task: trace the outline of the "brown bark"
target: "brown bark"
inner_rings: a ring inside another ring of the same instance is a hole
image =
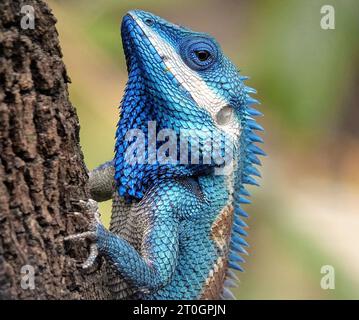
[[[88,216],[84,214],[77,215],[72,212],[84,211],[78,204],[79,199],[88,199],[86,184],[88,177],[79,143],[79,123],[76,112],[69,100],[67,86],[69,79],[64,65],[55,25],[56,21],[49,8],[42,0],[1,0],[0,5],[0,298],[23,299],[61,299],[102,298],[101,284],[102,278],[100,272],[86,273],[79,268],[79,261],[83,261],[87,255],[87,243],[67,244],[63,241],[64,236],[86,230],[88,225]],[[20,12],[22,5],[32,5],[35,10],[35,29],[21,29],[20,20],[25,16]],[[25,265],[30,265],[35,269],[34,289],[23,289],[20,282],[25,278],[20,269]]]

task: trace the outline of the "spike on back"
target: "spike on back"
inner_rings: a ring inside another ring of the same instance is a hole
[[[240,263],[244,263],[244,259],[240,256],[248,254],[243,247],[249,244],[242,238],[248,235],[244,228],[247,228],[247,224],[241,219],[248,217],[248,214],[242,209],[241,205],[252,203],[246,197],[250,197],[250,193],[244,188],[244,184],[260,186],[253,177],[262,177],[259,171],[254,165],[262,165],[258,156],[266,156],[266,153],[254,143],[263,143],[263,139],[254,131],[264,131],[263,127],[257,123],[253,117],[262,116],[262,113],[252,107],[260,102],[252,97],[248,94],[255,94],[256,90],[245,85],[244,89],[246,93],[246,101],[242,110],[243,114],[242,129],[241,146],[244,151],[244,155],[242,155],[242,169],[241,173],[236,175],[235,179],[234,210],[234,221],[232,227],[232,231],[230,243],[230,251],[228,261],[228,270],[222,297],[226,299],[233,299],[233,295],[228,288],[233,286],[239,280],[233,271],[245,271]],[[247,80],[247,77],[241,77],[241,80]]]

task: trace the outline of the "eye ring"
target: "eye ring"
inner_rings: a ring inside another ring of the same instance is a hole
[[[179,48],[179,52],[182,59],[191,69],[198,71],[205,70],[211,67],[218,59],[219,51],[217,46],[214,41],[210,38],[206,36],[192,36],[184,39],[181,43]]]
[[[145,24],[149,26],[153,26],[155,22],[153,18],[145,18],[144,21]]]

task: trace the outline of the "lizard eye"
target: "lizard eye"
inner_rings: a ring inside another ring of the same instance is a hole
[[[203,62],[204,61],[208,60],[210,57],[210,52],[206,50],[195,50],[194,52],[198,59]]]
[[[206,37],[194,36],[196,37],[185,38],[183,42],[180,45],[180,54],[183,60],[191,69],[198,70],[205,70],[209,68],[216,62],[218,54],[218,49],[214,42],[210,39]]]
[[[220,111],[218,112],[216,116],[216,120],[219,125],[225,125],[231,121],[233,114],[233,109],[231,106],[227,105],[223,107],[222,107]]]

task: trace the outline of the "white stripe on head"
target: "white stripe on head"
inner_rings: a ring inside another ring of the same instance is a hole
[[[215,93],[205,82],[198,73],[188,67],[182,59],[169,43],[155,32],[133,13],[131,12],[132,17],[142,30],[158,53],[162,57],[167,57],[163,61],[167,68],[177,80],[191,95],[197,105],[207,111],[211,116],[216,124],[216,115],[222,107],[228,105],[228,101],[220,95]],[[232,136],[238,136],[240,129],[240,125],[236,121],[232,121],[227,125],[219,126],[217,127]]]

